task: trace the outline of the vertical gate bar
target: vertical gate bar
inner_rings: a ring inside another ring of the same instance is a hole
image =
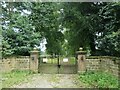
[[[29,55],[29,75],[31,71],[30,68],[30,59],[31,59]]]
[[[58,61],[57,59],[58,63],[57,67],[58,69],[58,75],[59,73],[59,54],[58,57]]]

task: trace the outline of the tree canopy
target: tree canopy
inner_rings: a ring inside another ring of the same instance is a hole
[[[103,2],[99,3],[89,2],[80,2],[72,3],[74,2],[69,3],[65,2],[66,3],[48,2],[43,2],[45,3],[37,2],[1,2],[2,12],[1,16],[2,20],[1,24],[2,26],[2,54],[4,58],[4,56],[15,55],[29,55],[30,50],[32,50],[35,46],[38,47],[40,46],[40,42],[45,38],[47,42],[46,47],[47,48],[46,52],[49,54],[56,54],[73,55],[80,48],[78,47],[82,47],[86,50],[90,51],[91,55],[105,55],[120,56],[120,3],[118,2]]]
[[[64,7],[65,13],[64,22],[65,27],[70,29],[66,32],[66,33],[68,40],[68,45],[70,46],[70,50],[71,48],[74,54],[75,52],[75,51],[79,49],[80,46],[84,47],[87,51],[88,48],[90,50],[92,55],[110,55],[119,56],[120,54],[120,47],[119,49],[120,41],[119,43],[120,37],[120,25],[119,27],[120,21],[120,3],[86,3],[82,2],[84,3],[65,3]],[[68,8],[69,6],[69,10]]]

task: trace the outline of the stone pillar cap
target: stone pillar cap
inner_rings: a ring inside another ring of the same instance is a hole
[[[82,50],[84,49],[81,47],[78,49],[80,50],[75,53],[80,54],[86,54],[87,52]]]
[[[37,49],[35,46],[34,48],[35,52]]]
[[[40,52],[36,50],[37,51],[30,51],[31,53],[36,52]]]
[[[88,52],[84,51],[78,51],[75,53],[80,54],[86,54]]]
[[[34,47],[33,51],[30,51],[30,53],[38,53],[39,52],[36,47],[35,49]]]
[[[79,51],[83,51],[83,48],[81,47],[80,46]]]

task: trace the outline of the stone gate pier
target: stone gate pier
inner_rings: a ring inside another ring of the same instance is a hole
[[[38,62],[39,56],[39,52],[35,47],[34,50],[30,52],[30,70],[36,73],[38,73]]]
[[[77,56],[77,67],[78,73],[84,73],[86,70],[86,57],[85,56],[87,52],[82,50],[84,49],[83,48],[79,48],[79,51],[76,52]]]

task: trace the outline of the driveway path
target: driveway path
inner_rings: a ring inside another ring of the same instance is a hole
[[[30,82],[26,82],[20,83],[19,85],[15,85],[11,88],[83,88],[81,87],[85,88],[84,87],[83,83],[79,82],[77,76],[78,78],[77,74],[36,74],[32,76],[31,80],[28,81]]]

